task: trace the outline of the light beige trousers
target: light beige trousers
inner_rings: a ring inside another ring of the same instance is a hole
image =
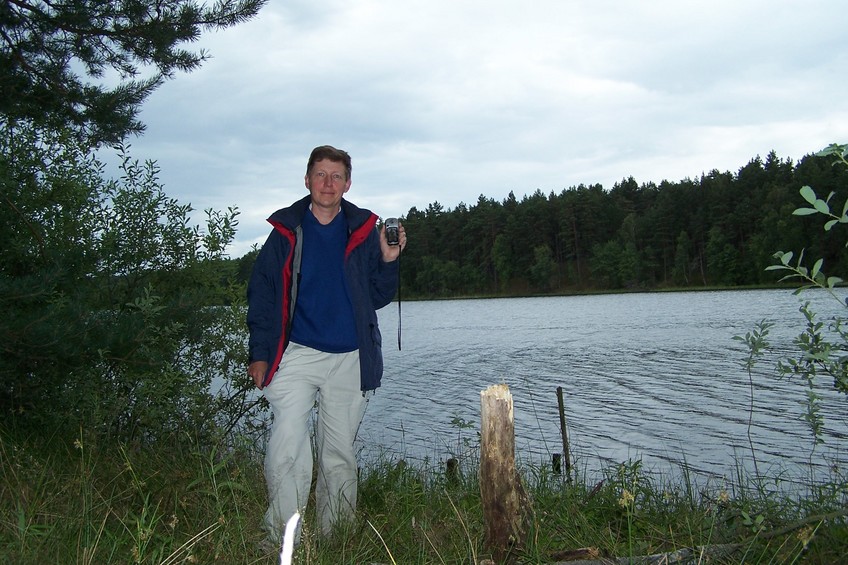
[[[352,517],[357,498],[357,463],[353,445],[368,401],[360,389],[359,351],[339,354],[328,353],[291,343],[284,354],[282,362],[271,382],[262,390],[272,409],[274,418],[264,464],[270,505],[265,515],[264,524],[270,538],[276,542],[280,540],[287,520],[297,511],[303,515],[306,508],[312,479],[313,456],[309,430],[309,419],[317,400],[317,417],[315,421],[315,444],[317,465],[316,512],[322,534],[329,534],[337,521]]]

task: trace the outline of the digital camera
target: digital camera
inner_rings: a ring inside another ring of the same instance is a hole
[[[387,218],[384,223],[387,243],[390,245],[399,245],[399,224],[397,218]]]

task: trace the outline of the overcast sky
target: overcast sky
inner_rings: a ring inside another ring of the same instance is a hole
[[[349,151],[354,162],[349,200],[386,218],[437,202],[452,210],[462,201],[471,207],[481,194],[502,201],[512,190],[518,199],[540,188],[545,194],[584,184],[600,183],[607,189],[630,175],[640,183],[695,178],[713,169],[736,172],[754,157],[774,150],[780,158],[797,160],[834,142],[848,142],[848,9],[841,0],[799,2],[731,0],[574,1],[568,0],[271,0],[254,20],[223,31],[206,33],[190,48],[208,50],[212,58],[194,73],[178,75],[155,92],[142,107],[145,135],[130,140],[134,158],[158,160],[166,194],[198,209],[238,207],[240,227],[230,255],[237,258],[264,240],[270,229],[264,218],[306,194],[303,181],[308,154],[316,145],[331,144]]]

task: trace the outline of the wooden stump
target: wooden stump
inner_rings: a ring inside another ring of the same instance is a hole
[[[515,466],[514,418],[512,397],[507,385],[494,385],[481,392],[481,444],[480,483],[485,531],[485,544],[496,563],[512,563],[515,559],[516,550],[523,548],[526,534],[526,520],[528,516],[528,500]]]

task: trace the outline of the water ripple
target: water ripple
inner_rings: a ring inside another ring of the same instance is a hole
[[[803,324],[797,297],[786,291],[740,291],[732,292],[669,293],[484,300],[413,302],[403,305],[403,351],[386,342],[384,385],[372,399],[360,435],[362,457],[390,456],[442,461],[448,457],[473,455],[479,427],[480,391],[497,382],[508,384],[514,397],[517,447],[523,459],[538,464],[562,449],[555,389],[563,387],[572,450],[588,469],[636,458],[661,468],[686,464],[690,471],[713,477],[734,476],[739,466],[750,468],[753,447],[759,466],[776,466],[801,476],[810,476],[811,433],[803,420],[805,392],[801,384],[774,375],[775,353],[762,359],[749,378],[743,366],[748,350],[732,337],[752,330],[757,322],[767,318],[776,322],[769,339],[778,351],[790,352],[792,339]],[[826,402],[827,444],[817,447],[812,459],[814,472],[825,472],[834,461],[843,462],[839,444],[846,436],[846,399],[823,385],[819,392]],[[397,326],[397,309],[387,307],[379,312],[384,335],[391,335]],[[824,319],[831,303],[823,299],[815,304]],[[752,383],[754,388],[754,408],[748,433]]]

